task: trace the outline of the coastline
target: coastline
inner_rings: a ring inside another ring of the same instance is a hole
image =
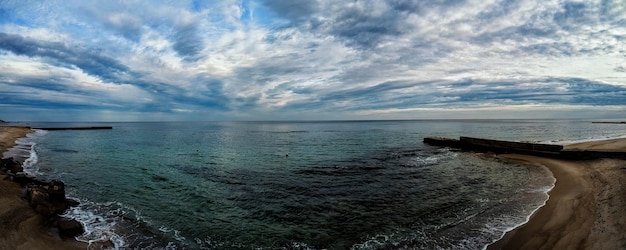
[[[528,222],[508,232],[499,240],[489,245],[486,249],[626,249],[626,237],[623,233],[626,229],[626,196],[626,188],[622,185],[626,180],[626,160],[604,159],[578,161],[564,160],[533,156],[514,154],[508,154],[499,156],[507,159],[518,160],[547,167],[553,174],[556,180],[554,188],[548,192],[549,197],[545,205],[536,210],[531,216]],[[595,141],[566,145],[565,149],[578,150],[608,150],[622,152],[626,152],[626,139],[611,139],[602,141]]]
[[[626,172],[626,161],[609,159],[577,161],[560,160],[540,157],[510,154],[512,155],[499,155],[506,158],[547,166],[557,180],[554,187],[549,193],[550,197],[542,207],[537,209],[526,223],[507,233],[504,238],[493,244],[489,249],[549,249],[572,248],[595,249],[619,249],[626,248],[626,238],[619,234],[626,231],[626,213],[622,211],[626,204],[626,190],[622,186]],[[15,211],[8,211],[5,207],[5,191],[0,192],[0,249],[86,249],[86,243],[75,248],[63,244],[74,244],[74,240],[68,239],[62,240],[47,230],[40,219],[38,223],[25,221],[34,221],[31,215],[23,215]],[[621,139],[567,145],[566,148],[577,150],[585,150],[590,148],[612,150],[626,150],[626,138],[620,149]],[[5,185],[14,183],[0,180],[0,190],[10,190]],[[19,198],[20,189],[18,185],[15,198],[19,202],[25,203],[25,200]],[[56,243],[42,239],[46,235],[62,243]],[[0,126],[0,141],[5,141],[4,134]],[[16,138],[24,137],[30,130],[23,135],[9,140],[13,146]],[[4,226],[19,220],[19,226]],[[5,151],[8,147],[0,146],[0,150]],[[29,233],[35,236],[22,236]],[[16,240],[10,237],[21,237]],[[31,210],[28,206],[24,210]],[[10,242],[4,240],[14,240]]]
[[[36,213],[25,199],[22,199],[22,187],[17,183],[5,179],[6,175],[0,172],[0,249],[87,249],[88,244],[71,239],[62,239],[57,233],[50,230],[45,226],[46,220],[43,216]],[[34,131],[26,127],[12,127],[0,126],[0,152],[3,153],[15,145],[16,140],[25,136]]]

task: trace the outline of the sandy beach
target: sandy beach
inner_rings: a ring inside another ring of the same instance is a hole
[[[498,156],[511,160],[522,161],[547,167],[553,174],[556,179],[555,187],[548,193],[550,197],[544,206],[537,210],[531,217],[529,222],[509,232],[500,240],[489,246],[488,249],[626,249],[626,194],[626,160],[602,159],[583,161],[574,161],[515,154],[508,154]],[[25,199],[21,198],[22,189],[18,184],[4,179],[4,175],[0,173],[0,250],[5,249],[88,249],[88,244],[70,239],[62,239],[45,225],[45,218],[35,213],[30,207]],[[572,144],[564,147],[569,150],[601,150],[626,152],[626,138]],[[0,127],[0,153],[15,145],[15,140],[33,131],[27,128]]]
[[[69,239],[61,239],[56,232],[51,232],[45,225],[45,218],[32,210],[26,200],[21,198],[22,194],[22,189],[18,184],[8,180],[3,180],[6,176],[0,173],[0,249],[22,249],[26,250],[35,249],[87,249],[88,244]],[[0,152],[4,152],[9,148],[15,145],[16,139],[24,137],[33,130],[20,127],[0,127]]]
[[[527,223],[506,234],[504,238],[488,247],[488,249],[626,249],[626,195],[626,165],[626,160],[603,159],[584,161],[570,161],[531,156],[511,154],[500,156],[505,158],[527,162],[544,166],[550,169],[556,179],[555,187],[549,192],[549,198],[545,205],[536,211]],[[580,143],[564,146],[570,150],[601,150],[626,152],[626,139],[614,139],[610,140]]]
[[[578,150],[585,151],[583,150],[605,151],[622,152],[626,152],[626,138],[619,139],[613,139],[597,141],[593,141],[566,145],[564,147],[565,150]]]

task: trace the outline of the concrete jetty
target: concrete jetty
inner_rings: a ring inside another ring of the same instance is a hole
[[[111,129],[114,127],[110,126],[91,126],[89,127],[33,127],[33,129],[50,130],[96,130],[107,129]]]
[[[623,121],[619,122],[593,122],[591,123],[602,124],[626,124],[626,121]]]
[[[613,158],[626,159],[626,152],[597,151],[579,150],[565,150],[562,145],[544,144],[506,141],[467,137],[461,137],[457,139],[437,137],[425,137],[423,142],[430,145],[456,148],[471,151],[478,151],[500,153],[513,153],[529,155],[576,160],[585,159],[608,158]]]

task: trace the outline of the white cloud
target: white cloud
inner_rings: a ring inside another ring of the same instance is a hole
[[[304,110],[321,113],[340,109],[357,115],[417,111],[428,105],[437,106],[432,112],[447,109],[436,105],[442,103],[455,110],[454,103],[463,103],[468,109],[481,108],[488,100],[469,101],[456,94],[493,90],[504,96],[497,98],[514,102],[502,106],[502,110],[529,103],[514,96],[506,96],[505,90],[519,91],[533,97],[541,93],[543,87],[560,88],[562,84],[544,79],[584,79],[590,83],[625,88],[624,76],[626,45],[621,41],[625,36],[626,5],[619,1],[454,1],[432,2],[398,1],[311,1],[295,4],[291,1],[230,1],[204,2],[198,10],[185,2],[67,2],[44,1],[32,7],[9,1],[6,6],[15,14],[0,26],[0,32],[29,41],[32,46],[48,46],[46,53],[6,43],[0,47],[0,80],[15,87],[21,81],[50,78],[63,89],[54,90],[30,81],[29,88],[46,90],[46,95],[67,97],[69,103],[116,103],[120,105],[167,102],[171,108],[158,110],[164,112],[186,113],[191,110],[215,109],[230,110],[231,117],[249,117],[293,110],[296,114]],[[547,96],[541,105],[559,108],[578,105],[569,99]],[[70,53],[70,47],[80,50],[84,57],[77,60],[63,54]],[[384,83],[401,82],[408,86],[385,88]],[[566,94],[577,95],[571,89],[561,88]],[[56,42],[63,48],[54,51]],[[91,98],[98,92],[103,98]],[[26,25],[15,20],[27,20]]]

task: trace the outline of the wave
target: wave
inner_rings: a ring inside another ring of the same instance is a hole
[[[123,210],[123,205],[116,202],[111,202],[102,204],[98,204],[85,200],[73,198],[79,200],[80,206],[70,208],[61,216],[68,218],[73,219],[81,223],[85,231],[82,235],[76,237],[77,241],[87,242],[90,246],[94,245],[109,249],[123,249],[127,247],[127,242],[124,236],[117,233],[116,229],[126,214]]]
[[[434,165],[451,158],[459,156],[456,152],[452,151],[448,148],[440,148],[433,152],[426,152],[426,155],[419,155],[411,158],[408,164],[411,165],[421,166],[428,165]]]
[[[186,241],[185,237],[181,236],[179,231],[162,226],[156,229],[149,219],[143,217],[139,211],[119,202],[96,203],[88,200],[72,198],[78,200],[81,204],[67,210],[62,216],[68,218],[73,219],[81,223],[85,231],[82,235],[76,237],[76,240],[87,243],[92,247],[101,249],[177,249],[186,245]]]
[[[515,223],[511,226],[502,227],[492,226],[488,224],[486,229],[492,233],[500,233],[499,237],[487,244],[483,246],[482,250],[485,250],[491,245],[502,239],[508,233],[520,227],[529,222],[531,217],[541,208],[546,205],[550,197],[549,192],[554,188],[556,183],[556,179],[546,167],[542,167],[552,175],[552,184],[548,187],[529,190],[530,193],[544,193],[546,197],[540,205],[534,208],[531,212],[527,214],[522,222]],[[505,223],[500,222],[499,224],[510,225],[513,219],[509,218]],[[508,218],[498,218],[501,220],[505,220]]]
[[[91,207],[95,207],[93,203],[82,200],[80,200],[80,205],[69,209],[61,216],[76,220],[82,224],[85,231],[82,235],[76,237],[76,240],[88,243],[90,246],[95,245],[99,245],[102,247],[110,249],[122,249],[127,245],[123,237],[116,233],[114,229],[117,223],[113,217],[98,213],[98,212],[88,208]]]
[[[39,169],[37,165],[39,158],[36,149],[37,142],[39,139],[47,134],[47,131],[41,130],[36,130],[26,135],[26,137],[19,138],[15,141],[16,145],[3,154],[4,157],[12,157],[18,161],[22,163],[23,171],[28,174],[34,176],[40,175]]]
[[[590,142],[607,140],[614,139],[626,139],[626,135],[602,135],[604,136],[599,136],[591,137],[583,139],[567,140],[553,140],[544,142],[544,143],[553,144],[565,145],[572,144]]]
[[[37,154],[35,150],[35,144],[33,144],[30,151],[29,152],[29,156],[23,163],[23,168],[25,173],[35,176],[40,175],[39,169],[37,165],[39,159]]]

